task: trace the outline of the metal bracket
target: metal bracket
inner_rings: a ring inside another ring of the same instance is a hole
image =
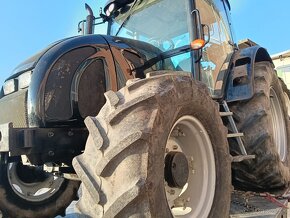
[[[8,123],[0,125],[0,152],[9,152],[9,148],[11,143],[12,137],[13,124],[11,123]]]
[[[0,125],[0,153],[9,153],[9,158],[18,157],[22,155],[26,155],[30,163],[35,164],[46,162],[55,162],[59,161],[65,157],[69,162],[75,156],[81,153],[85,146],[86,141],[88,136],[88,130],[85,128],[66,128],[68,127],[60,128],[13,128],[13,123],[8,123],[6,124]]]

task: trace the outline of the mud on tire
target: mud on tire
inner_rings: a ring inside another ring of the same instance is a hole
[[[231,111],[233,112],[239,131],[244,133],[243,141],[248,154],[252,155],[256,155],[256,159],[243,161],[239,163],[233,163],[233,179],[234,185],[241,188],[257,190],[267,190],[287,187],[289,183],[289,150],[288,145],[290,142],[289,121],[286,108],[284,94],[278,78],[271,63],[267,62],[255,63],[254,74],[255,72],[254,85],[254,94],[253,98],[247,101],[236,102],[229,105]],[[230,143],[231,153],[234,155],[240,154],[236,142]]]
[[[226,130],[219,116],[218,107],[209,96],[206,87],[200,83],[193,80],[189,74],[181,73],[155,72],[148,75],[146,79],[127,82],[127,86],[116,93],[110,91],[105,94],[107,101],[97,117],[88,117],[85,121],[90,133],[84,153],[74,159],[73,165],[82,182],[82,195],[76,207],[81,213],[91,217],[171,217],[175,214],[169,208],[167,195],[165,190],[164,161],[167,150],[168,139],[173,133],[175,124],[182,118],[196,119],[205,129],[205,134],[201,131],[195,135],[208,135],[212,146],[213,162],[215,168],[214,181],[213,198],[204,200],[209,207],[207,214],[203,214],[191,205],[192,212],[183,217],[190,216],[197,211],[197,217],[227,217],[229,212],[231,182],[230,161],[226,136]],[[202,186],[192,183],[187,186],[206,191]],[[192,141],[189,146],[198,147],[198,142]],[[205,196],[195,196],[198,201]],[[188,198],[189,204],[192,199]],[[197,167],[196,171],[201,170]]]

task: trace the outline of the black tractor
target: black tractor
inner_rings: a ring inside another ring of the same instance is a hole
[[[289,155],[288,142],[290,138],[287,91],[282,81],[278,79],[271,59],[266,49],[247,41],[239,48],[235,42],[231,29],[229,0],[110,0],[105,6],[99,17],[95,18],[90,7],[86,5],[89,14],[86,20],[79,22],[79,30],[83,35],[60,40],[19,65],[3,85],[0,96],[0,209],[5,217],[25,217],[29,218],[48,217],[65,214],[65,208],[76,198],[81,180],[82,194],[75,209],[88,217],[228,217],[232,186],[243,190],[268,191],[286,188],[289,182]],[[107,22],[109,35],[94,35],[94,26]]]

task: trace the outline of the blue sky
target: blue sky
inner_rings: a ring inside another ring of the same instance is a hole
[[[1,0],[0,7],[0,18],[1,22],[0,39],[0,86],[3,83],[5,78],[9,76],[14,68],[21,62],[56,40],[77,34],[77,23],[86,17],[86,12],[84,8],[84,3],[90,4],[97,15],[100,6],[104,6],[105,0],[51,0],[47,1],[27,0]],[[290,27],[289,29],[290,15],[289,11],[290,5],[290,0],[284,0],[275,1],[269,0],[230,0],[232,7],[232,17],[235,33],[237,40],[249,38],[263,46],[272,54],[290,49]],[[104,28],[98,27],[96,30],[102,33]]]

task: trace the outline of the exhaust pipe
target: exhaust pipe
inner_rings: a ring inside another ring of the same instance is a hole
[[[86,30],[85,34],[87,35],[95,33],[94,32],[94,22],[95,18],[93,12],[91,8],[88,4],[85,4],[85,9],[87,10],[88,14],[88,16],[86,18]]]

